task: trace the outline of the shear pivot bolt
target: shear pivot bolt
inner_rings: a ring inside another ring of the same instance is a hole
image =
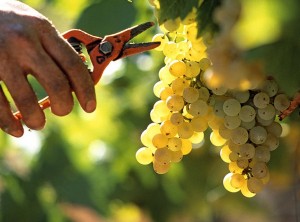
[[[102,43],[101,43],[99,47],[100,52],[104,53],[105,54],[111,53],[112,51],[112,44],[110,42],[106,41]]]

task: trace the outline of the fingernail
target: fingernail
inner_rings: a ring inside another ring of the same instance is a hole
[[[96,106],[96,101],[95,100],[92,100],[88,101],[85,107],[85,110],[88,112],[93,112],[95,110]]]

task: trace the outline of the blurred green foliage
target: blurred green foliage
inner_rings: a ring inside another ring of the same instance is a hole
[[[140,166],[135,159],[135,153],[141,144],[138,137],[150,122],[149,113],[155,100],[152,90],[153,85],[158,79],[158,70],[163,64],[163,58],[160,53],[153,51],[142,55],[127,58],[120,63],[114,63],[111,68],[122,67],[113,72],[106,72],[103,77],[103,82],[96,86],[98,107],[93,114],[85,114],[77,104],[71,114],[65,117],[56,117],[47,112],[48,122],[45,129],[40,132],[27,131],[24,139],[15,139],[0,133],[0,142],[1,198],[0,213],[1,221],[43,222],[92,221],[136,222],[149,221],[161,222],[226,221],[284,221],[281,219],[295,218],[298,209],[293,205],[298,191],[293,190],[300,169],[296,169],[296,159],[299,155],[298,147],[299,124],[291,124],[291,134],[273,154],[271,162],[272,176],[270,186],[263,192],[252,199],[243,198],[241,194],[234,194],[226,192],[222,185],[222,180],[227,171],[227,165],[222,162],[218,155],[219,149],[206,142],[202,148],[196,149],[166,175],[156,175],[150,166]],[[148,20],[155,21],[152,9],[147,1],[105,0],[77,0],[23,0],[49,17],[60,31],[65,31],[70,28],[80,28],[96,35],[105,35]],[[277,63],[278,59],[272,57],[268,54],[281,54],[273,52],[275,45],[255,50],[258,55],[267,54],[268,61],[275,60],[272,64]],[[152,29],[135,40],[148,42],[157,30]],[[43,90],[33,81],[39,96],[43,96]],[[294,68],[287,75],[290,83],[290,73],[296,75],[300,70]],[[289,207],[289,211],[283,213],[282,202]],[[299,58],[285,54],[290,61]],[[299,122],[299,118],[295,115],[291,119]],[[286,41],[293,44],[297,41]],[[286,80],[281,81],[286,85]]]

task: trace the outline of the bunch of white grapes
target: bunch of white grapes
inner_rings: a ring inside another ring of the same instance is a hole
[[[214,87],[225,86],[230,89],[236,89],[238,88],[242,90],[250,89],[254,89],[258,87],[264,79],[264,75],[262,67],[260,63],[256,61],[246,61],[244,57],[245,51],[239,47],[234,38],[234,34],[233,34],[235,26],[241,15],[241,4],[240,0],[223,0],[221,6],[214,11],[214,19],[221,29],[208,50],[208,55],[214,65],[210,70],[205,73],[205,77],[211,86]]]
[[[165,59],[165,64],[159,71],[159,81],[155,84],[153,89],[154,93],[159,99],[154,105],[150,115],[152,121],[141,135],[141,141],[144,146],[137,151],[136,156],[137,161],[144,165],[152,164],[155,172],[162,174],[168,172],[172,164],[180,162],[184,156],[190,153],[193,147],[202,146],[205,131],[210,130],[210,140],[213,145],[221,148],[220,153],[221,159],[229,165],[229,172],[223,180],[224,187],[231,192],[241,191],[244,196],[251,197],[260,192],[269,179],[269,173],[267,165],[270,159],[270,152],[276,149],[279,145],[279,138],[283,129],[276,120],[276,116],[288,107],[290,102],[287,96],[278,90],[278,86],[274,79],[266,79],[255,88],[243,90],[237,85],[238,90],[232,89],[225,84],[221,86],[212,84],[206,74],[216,65],[207,57],[207,47],[203,38],[197,36],[197,25],[195,21],[196,11],[193,10],[184,20],[179,19],[167,20],[161,27],[164,33],[155,35],[152,41],[158,41],[162,44],[156,49],[163,52]],[[232,81],[228,78],[227,82]]]

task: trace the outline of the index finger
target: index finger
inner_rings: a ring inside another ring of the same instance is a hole
[[[96,99],[95,92],[94,83],[87,68],[77,53],[56,31],[57,30],[52,30],[52,33],[42,35],[42,43],[44,47],[47,52],[62,70],[66,75],[70,83],[72,88],[75,93],[82,108],[87,112],[91,112],[95,110],[96,106]]]

